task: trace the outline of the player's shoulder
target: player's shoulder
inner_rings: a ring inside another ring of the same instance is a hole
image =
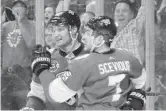
[[[123,49],[116,49],[118,55],[120,55],[122,59],[130,61],[133,65],[141,65],[141,64],[138,58],[131,52],[127,50]]]
[[[89,58],[90,56],[90,54],[86,54],[88,53],[84,54],[78,56],[74,58],[74,61],[85,60]]]
[[[93,55],[95,54],[91,53],[85,53],[87,54],[83,54],[76,57],[72,60],[72,63],[78,64],[82,65],[80,64],[87,64],[87,63],[91,64],[93,62],[93,58],[94,56]]]
[[[72,60],[69,62],[68,66],[71,67],[75,67],[77,71],[77,68],[83,70],[89,70],[89,68],[93,66],[94,62],[94,60],[92,58],[92,54],[82,54],[84,55],[80,55],[76,57]]]
[[[124,59],[125,57],[128,58],[136,58],[132,52],[124,48],[117,48],[116,50],[115,48],[115,53],[119,55],[123,55]]]

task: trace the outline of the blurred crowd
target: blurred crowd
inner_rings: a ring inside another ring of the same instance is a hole
[[[15,2],[9,7],[2,3],[1,10],[1,23],[2,27],[1,32],[1,42],[2,62],[1,81],[2,85],[1,90],[1,109],[11,109],[16,110],[21,108],[25,105],[26,101],[25,99],[30,88],[30,84],[32,76],[32,72],[30,67],[31,59],[31,53],[32,49],[35,45],[36,41],[35,34],[35,10],[34,6],[28,6],[25,2],[21,1]],[[118,33],[111,42],[111,48],[123,48],[133,53],[140,61],[144,67],[143,74],[146,75],[145,72],[146,59],[145,48],[145,30],[146,32],[145,25],[146,20],[145,9],[145,0],[120,0],[123,2],[118,2],[115,0],[105,0],[105,15],[112,17],[116,21]],[[166,15],[166,0],[155,0],[155,50],[155,61],[156,91],[159,92],[166,93],[166,21],[165,23]],[[62,0],[60,0],[55,7],[55,5],[45,4],[45,11],[44,15],[45,19],[45,44],[52,48],[57,48],[55,38],[48,24],[50,20],[54,15],[62,10],[63,5]],[[76,12],[80,15],[81,25],[80,31],[91,18],[95,17],[95,10],[96,4],[95,0],[87,0],[84,5],[77,2],[75,5],[76,9],[71,3],[70,9]],[[156,97],[155,108],[159,110],[166,110],[166,95],[160,95]]]

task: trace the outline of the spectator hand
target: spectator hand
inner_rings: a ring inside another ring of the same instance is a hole
[[[32,57],[32,62],[31,66],[33,73],[36,73],[34,74],[38,77],[42,71],[49,69],[51,65],[51,56],[50,52],[46,50],[46,47],[42,47],[41,45],[36,45],[34,49],[33,48]]]
[[[145,95],[145,91],[144,91],[140,89],[135,89],[131,91],[128,93],[127,99],[125,104],[124,102],[124,105],[119,109],[124,110],[142,110],[144,106],[145,102],[145,97],[146,99]]]

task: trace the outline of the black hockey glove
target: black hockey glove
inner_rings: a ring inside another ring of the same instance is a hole
[[[143,110],[144,104],[145,104],[145,100],[146,96],[145,95],[145,91],[144,91],[140,89],[135,89],[131,91],[130,91],[127,96],[127,99],[125,103],[120,109],[123,110]]]
[[[36,73],[34,74],[38,77],[42,71],[49,69],[51,65],[51,56],[50,52],[46,50],[46,47],[42,47],[41,45],[36,45],[32,52],[32,62],[31,66],[33,73]]]

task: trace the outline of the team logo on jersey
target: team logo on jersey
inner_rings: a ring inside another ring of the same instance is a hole
[[[51,60],[51,66],[49,70],[51,71],[49,72],[56,72],[56,71],[60,66],[60,64],[55,60]]]
[[[65,81],[71,76],[72,76],[71,72],[69,71],[65,71],[60,73],[59,72],[56,76],[57,78],[61,77],[63,81]]]
[[[17,47],[17,46],[20,42],[22,36],[21,35],[21,30],[19,29],[14,29],[13,32],[11,32],[8,34],[7,41],[10,47]]]

